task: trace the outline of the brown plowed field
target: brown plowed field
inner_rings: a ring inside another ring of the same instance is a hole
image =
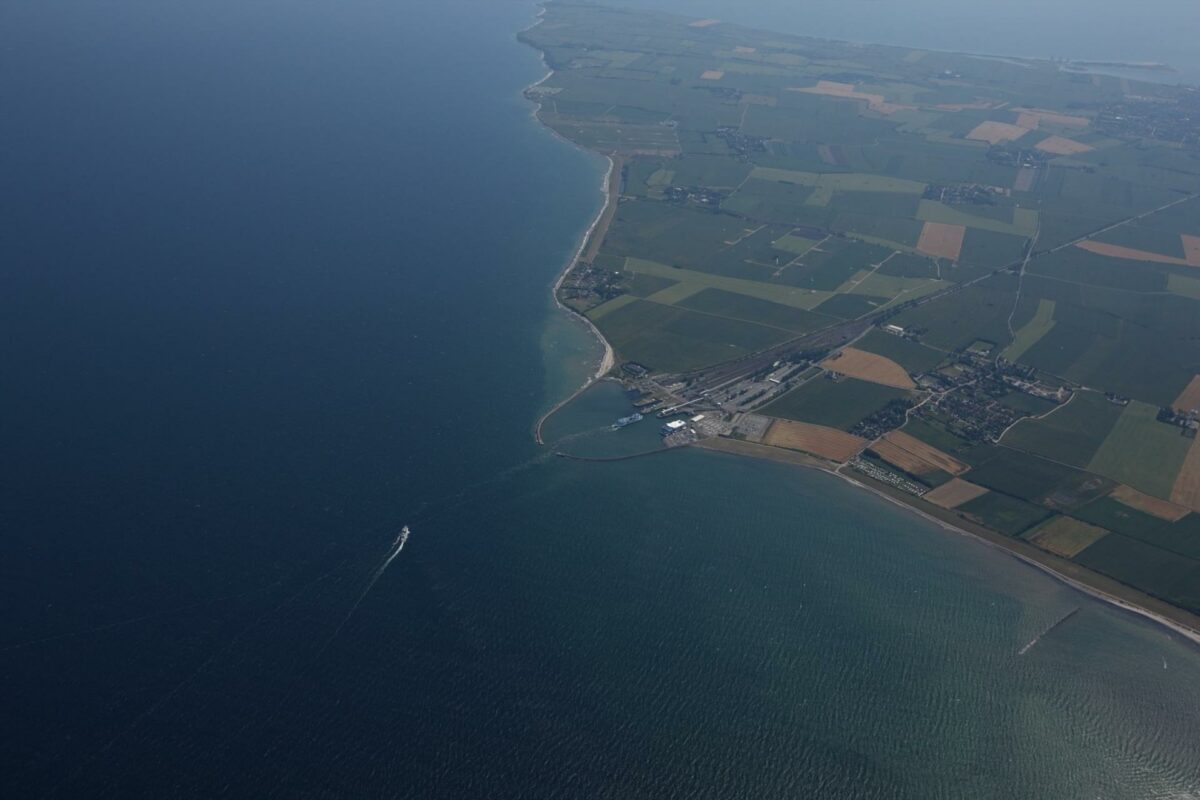
[[[1167,521],[1177,521],[1189,513],[1189,509],[1158,498],[1147,495],[1131,487],[1124,485],[1119,485],[1111,492],[1110,496],[1124,505]]]
[[[1181,238],[1185,255],[1185,260],[1189,266],[1193,266],[1200,267],[1200,236],[1194,236],[1183,234]]]
[[[882,439],[873,443],[869,448],[885,461],[912,475],[922,475],[936,471],[935,467],[906,450],[895,445],[885,439]]]
[[[1019,119],[1018,124],[1024,127],[1037,128],[1043,120],[1049,123],[1063,126],[1085,128],[1090,124],[1090,120],[1086,117],[1067,115],[1056,112],[1037,109],[1020,108],[1014,110],[1018,111]],[[1025,125],[1025,122],[1032,122],[1032,125]]]
[[[988,492],[986,488],[956,478],[925,494],[923,499],[943,508],[953,509]]]
[[[941,257],[956,261],[960,254],[966,230],[965,226],[934,222],[925,222],[917,246],[918,251],[937,257]]]
[[[1170,498],[1173,503],[1186,507],[1194,511],[1200,512],[1200,439],[1196,439],[1191,446],[1178,475]]]
[[[1060,155],[1071,155],[1089,151],[1093,149],[1091,146],[1068,138],[1057,136],[1051,136],[1035,144],[1035,148],[1051,154]]]
[[[866,101],[870,109],[883,114],[890,114],[907,107],[898,104],[888,103],[883,95],[856,91],[854,84],[821,80],[815,86],[811,87],[788,89],[793,91]]]
[[[1195,410],[1200,409],[1200,375],[1196,375],[1175,400],[1172,405],[1175,410],[1181,413],[1188,413]]]
[[[1187,266],[1189,261],[1176,257],[1127,247],[1088,240],[1079,243],[1075,246],[1093,253],[1113,257],[1131,260]]]
[[[843,462],[858,454],[867,444],[867,440],[833,428],[808,423],[776,419],[763,439],[764,443],[772,446],[805,451],[834,461]]]
[[[848,376],[883,385],[904,389],[912,389],[916,386],[908,374],[898,363],[882,356],[848,347],[820,363],[822,367]]]
[[[966,138],[972,140],[982,140],[994,145],[1004,142],[1018,139],[1028,133],[1027,129],[1014,124],[992,121],[987,121],[978,125],[967,134]]]
[[[968,469],[967,465],[959,461],[948,454],[910,435],[897,430],[889,433],[885,438],[894,445],[908,451],[922,460],[945,472],[955,475],[961,474]]]
[[[1043,549],[1067,558],[1073,557],[1109,533],[1106,529],[1085,523],[1070,517],[1060,516],[1043,526],[1029,539]]]

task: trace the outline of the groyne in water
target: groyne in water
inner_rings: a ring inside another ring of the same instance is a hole
[[[1019,656],[1026,654],[1031,649],[1043,638],[1062,625],[1080,611],[1080,607],[1076,607],[1047,628],[1022,647],[1018,653]]]

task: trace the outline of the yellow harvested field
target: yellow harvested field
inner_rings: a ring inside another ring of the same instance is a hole
[[[876,354],[848,347],[826,359],[820,366],[832,371],[871,382],[896,388],[907,389],[915,388],[915,384],[907,372],[898,364],[892,360]]]
[[[721,70],[705,70],[700,77],[703,80],[719,80],[724,77],[725,73]]]
[[[938,469],[956,476],[968,470],[968,466],[944,452],[902,431],[897,430],[889,433],[885,438],[894,445],[909,452]]]
[[[936,471],[935,466],[919,458],[908,451],[895,445],[885,438],[873,443],[870,448],[878,456],[890,464],[912,475],[923,475]]]
[[[866,446],[867,440],[834,428],[813,424],[780,419],[775,419],[763,440],[766,445],[803,451],[835,461],[844,462],[856,455]]]
[[[960,254],[966,230],[965,226],[935,222],[925,222],[917,246],[918,251],[932,256],[946,258],[956,262]]]
[[[1035,148],[1051,154],[1060,155],[1071,155],[1089,151],[1093,149],[1091,146],[1068,138],[1057,136],[1051,136],[1035,145]]]
[[[1089,240],[1080,242],[1076,246],[1087,251],[1101,255],[1132,260],[1187,266],[1189,262],[1185,259],[1161,254],[1112,244]]]
[[[1018,114],[1018,118],[1015,124],[1028,130],[1036,129],[1040,123],[1040,116],[1026,112],[1022,112]]]
[[[970,103],[954,103],[938,104],[934,107],[939,110],[951,111],[974,110],[979,110],[993,108],[994,102],[985,99],[981,99]]]
[[[699,28],[705,28],[720,23],[719,19],[702,19],[694,21],[688,24],[690,27]]]
[[[1030,540],[1042,549],[1067,558],[1073,557],[1108,534],[1107,530],[1069,517],[1059,516],[1037,530]]]
[[[1200,513],[1200,438],[1193,441],[1175,482],[1170,499],[1174,503]]]
[[[1200,236],[1195,236],[1183,234],[1181,238],[1185,255],[1185,261],[1190,266],[1200,267]]]
[[[856,91],[854,84],[831,81],[819,80],[816,86],[801,88],[792,88],[788,91],[808,93],[866,101],[870,109],[883,114],[890,114],[909,107],[887,102],[883,95]]]
[[[1037,128],[1043,120],[1048,123],[1063,126],[1085,128],[1090,124],[1090,120],[1085,117],[1069,115],[1041,109],[1025,108],[1016,109],[1020,118],[1017,124],[1032,129]],[[1033,124],[1027,126],[1020,120],[1031,120]]]
[[[1200,409],[1200,375],[1196,375],[1189,383],[1172,404],[1173,409],[1181,413],[1188,413]]]
[[[986,488],[955,478],[925,494],[922,499],[943,508],[952,509],[989,492]]]
[[[1027,129],[1014,124],[992,121],[988,121],[980,124],[967,134],[966,139],[984,141],[994,145],[1007,141],[1015,140],[1027,134]]]
[[[1119,485],[1109,494],[1113,499],[1124,505],[1167,521],[1178,521],[1189,513],[1189,509],[1146,494],[1126,485]]]

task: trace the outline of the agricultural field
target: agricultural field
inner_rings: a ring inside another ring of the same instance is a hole
[[[1010,536],[1017,536],[1050,516],[1051,512],[1047,509],[999,492],[990,491],[958,505],[956,510],[970,520]]]
[[[808,382],[765,407],[763,414],[848,430],[866,417],[884,408],[889,402],[909,399],[910,392],[846,377],[836,381],[825,378],[817,378]]]
[[[563,303],[587,316],[614,348],[618,366],[631,361],[709,413],[728,413],[709,393],[741,386],[724,398],[739,411],[776,417],[771,444],[842,460],[866,448],[931,488],[926,500],[1177,604],[1200,605],[1200,514],[1200,449],[1186,429],[1200,401],[1200,132],[1194,97],[1181,88],[1101,75],[1081,77],[1048,60],[995,59],[812,39],[717,22],[583,4],[553,3],[522,38],[541,51],[552,74],[527,92],[543,122],[567,139],[614,158],[609,213],[558,289]]]
[[[950,509],[956,508],[987,493],[987,489],[956,478],[927,493],[923,496],[924,500],[940,507]]]
[[[896,430],[887,434],[882,440],[907,453],[927,466],[924,472],[939,471],[954,475],[958,475],[968,470],[968,465],[956,459],[952,456],[901,430]]]
[[[846,347],[819,364],[825,369],[851,377],[870,382],[901,389],[915,389],[915,384],[902,366],[884,356],[851,347]]]
[[[1170,497],[1172,502],[1195,511],[1200,511],[1200,446],[1196,446],[1200,440],[1194,438],[1173,485]]]
[[[668,371],[690,369],[717,359],[723,360],[758,350],[788,338],[791,334],[786,330],[690,311],[686,309],[639,299],[634,300],[606,313],[592,314],[593,321],[623,358]]]
[[[1194,439],[1185,438],[1180,429],[1157,421],[1158,408],[1134,401],[1125,408],[1098,450],[1090,460],[1087,468],[1094,472],[1135,488],[1155,497],[1170,500],[1176,482]]]
[[[799,450],[839,462],[845,462],[861,451],[867,444],[866,440],[834,428],[782,419],[778,419],[773,421],[763,441],[766,444],[777,447]]]
[[[1110,533],[1077,555],[1074,560],[1081,564],[1155,596],[1193,610],[1200,610],[1200,562],[1142,541],[1115,533]]]
[[[946,354],[909,339],[877,330],[873,330],[854,344],[855,348],[876,354],[894,361],[911,374],[919,374],[932,370],[945,358]]]
[[[1002,439],[1005,445],[1077,467],[1086,469],[1122,415],[1123,410],[1098,393],[1079,391],[1067,403],[1041,419],[1027,419],[1014,426]]]
[[[1099,487],[1087,488],[1092,479],[1087,473],[1025,452],[1006,448],[997,448],[990,459],[971,469],[966,475],[966,479],[998,492],[1033,502],[1040,503],[1061,491],[1064,496],[1083,496]]]
[[[1043,524],[1024,537],[1041,548],[1058,555],[1068,558],[1075,556],[1107,535],[1110,531],[1066,516],[1058,516]]]

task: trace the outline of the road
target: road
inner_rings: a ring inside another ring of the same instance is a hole
[[[1142,219],[1176,205],[1194,199],[1196,195],[1187,195],[1135,216],[1127,218],[1047,250],[1034,252],[1036,237],[1027,244],[1026,251],[1021,258],[971,280],[955,284],[912,301],[880,310],[854,320],[849,320],[778,344],[764,350],[692,372],[663,377],[663,382],[682,381],[689,385],[683,393],[687,399],[696,399],[704,393],[746,378],[771,367],[775,362],[807,351],[832,350],[858,338],[876,323],[902,309],[915,308],[959,292],[1002,273],[1019,270],[1023,273],[1029,262],[1042,256],[1058,252],[1111,230]]]

